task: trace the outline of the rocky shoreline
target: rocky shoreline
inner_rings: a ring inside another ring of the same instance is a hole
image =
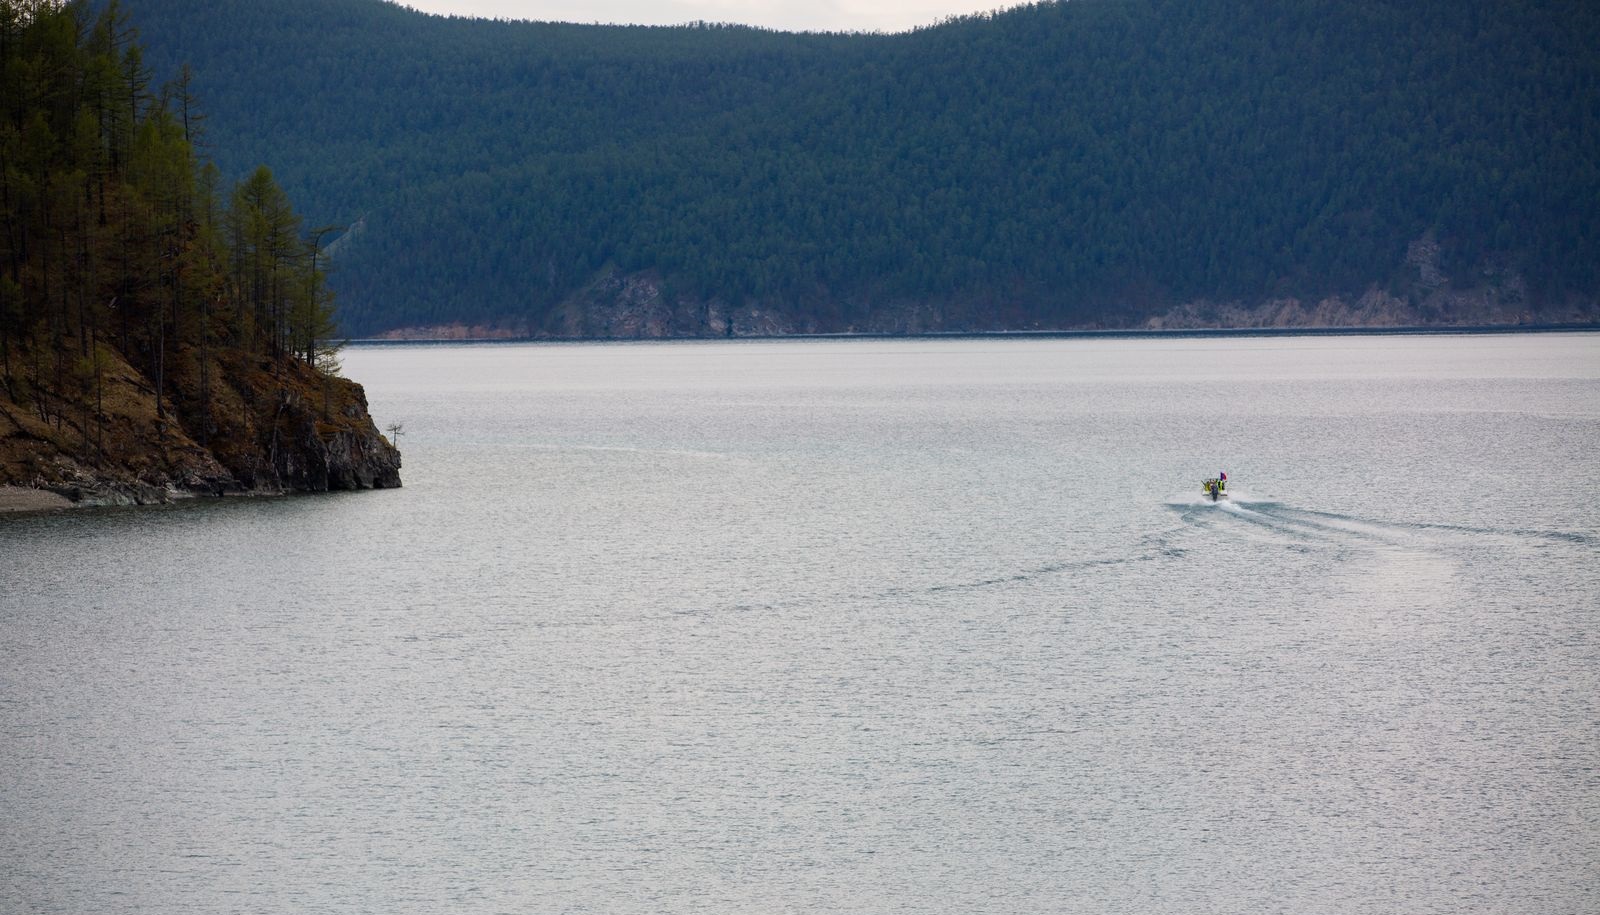
[[[1098,318],[1041,323],[1001,303],[959,300],[865,301],[819,299],[811,302],[743,301],[674,295],[656,274],[606,272],[540,319],[508,317],[499,321],[408,326],[377,333],[372,339],[400,341],[716,339],[808,335],[898,335],[1160,330],[1295,329],[1563,325],[1600,325],[1600,299],[1582,296],[1550,297],[1537,294],[1523,276],[1505,268],[1487,267],[1470,277],[1448,278],[1439,265],[1439,245],[1426,236],[1411,246],[1397,282],[1356,292],[1318,296],[1279,296],[1248,300],[1130,301]]]
[[[400,487],[401,454],[373,424],[362,387],[351,380],[318,372],[294,360],[262,360],[233,354],[216,360],[200,394],[196,375],[180,376],[173,385],[180,408],[157,402],[147,379],[123,361],[108,369],[100,408],[37,401],[25,406],[0,396],[0,511],[34,511],[77,506],[150,505],[193,497],[252,496]]]
[[[219,494],[190,490],[158,487],[150,484],[87,480],[81,483],[52,485],[42,488],[33,488],[11,485],[0,485],[0,513],[47,512],[78,508],[154,505]],[[271,496],[285,493],[234,491],[220,494],[233,497]]]

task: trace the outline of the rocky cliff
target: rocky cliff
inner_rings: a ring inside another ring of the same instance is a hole
[[[190,495],[269,494],[400,487],[401,454],[373,425],[362,386],[345,378],[323,374],[294,359],[266,359],[235,351],[213,354],[202,363],[193,354],[171,367],[163,397],[158,401],[154,385],[110,347],[100,349],[101,370],[97,384],[82,386],[82,398],[69,403],[46,396],[39,385],[13,395],[0,386],[0,484],[52,491],[80,504],[150,504]]]
[[[1396,279],[1385,287],[1375,285],[1358,294],[1271,297],[1254,301],[1191,301],[1147,317],[1143,326],[1152,329],[1220,328],[1519,326],[1533,324],[1600,324],[1600,300],[1590,297],[1535,295],[1525,275],[1503,264],[1486,263],[1467,276],[1448,276],[1441,263],[1441,246],[1431,234],[1411,242]]]
[[[1441,266],[1440,246],[1430,234],[1412,243],[1390,282],[1354,292],[1268,296],[1247,299],[1174,301],[1153,296],[1128,295],[1091,311],[1077,310],[1082,317],[1052,322],[1037,318],[1038,310],[954,297],[937,300],[836,300],[821,292],[808,301],[746,301],[735,305],[720,297],[700,298],[672,294],[657,274],[607,271],[540,320],[516,320],[470,327],[458,324],[401,328],[383,335],[390,339],[639,339],[777,336],[797,334],[883,334],[896,335],[1120,329],[1176,330],[1183,329],[1429,327],[1552,324],[1600,324],[1600,297],[1549,297],[1535,293],[1524,275],[1506,265],[1484,264],[1467,276],[1451,277]]]

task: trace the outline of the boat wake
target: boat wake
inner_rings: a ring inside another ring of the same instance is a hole
[[[825,603],[841,605],[858,605],[901,600],[927,599],[965,592],[979,592],[1024,585],[1046,578],[1103,568],[1153,561],[1172,552],[1158,541],[1147,537],[1141,549],[1129,554],[1088,558],[1043,564],[989,577],[858,591],[828,596],[798,596],[790,600],[745,603],[713,611],[709,608],[685,608],[673,612],[677,616],[698,616],[713,612],[751,612],[783,610]]]
[[[1258,497],[1239,492],[1230,499],[1214,503],[1203,496],[1175,497],[1166,501],[1167,508],[1177,512],[1182,523],[1192,529],[1209,530],[1248,538],[1278,540],[1305,545],[1322,542],[1351,546],[1359,544],[1413,547],[1440,543],[1449,538],[1489,545],[1486,541],[1542,542],[1600,547],[1600,538],[1580,532],[1509,527],[1494,527],[1436,522],[1397,521],[1295,506],[1271,497]]]
[[[860,608],[884,603],[930,601],[962,594],[1026,587],[1051,578],[1067,578],[1130,566],[1128,574],[1141,575],[1132,569],[1146,563],[1163,575],[1173,562],[1186,567],[1196,555],[1215,555],[1221,540],[1234,542],[1229,552],[1239,556],[1238,546],[1315,556],[1319,554],[1345,570],[1369,577],[1376,587],[1443,586],[1456,562],[1505,553],[1517,545],[1580,546],[1587,553],[1600,545],[1600,538],[1577,532],[1398,521],[1298,507],[1276,497],[1236,490],[1215,503],[1203,495],[1172,496],[1163,504],[1177,516],[1172,523],[1147,531],[1122,548],[1109,546],[1096,555],[1038,563],[963,580],[925,581],[875,589],[869,588],[672,610],[674,617],[703,617],[723,614],[782,612],[825,605]],[[1386,571],[1406,580],[1399,585]]]

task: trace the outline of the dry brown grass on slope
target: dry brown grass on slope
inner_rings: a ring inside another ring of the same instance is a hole
[[[15,400],[0,385],[0,482],[31,486],[64,484],[96,479],[163,486],[182,479],[222,475],[222,468],[189,435],[170,408],[161,416],[149,381],[110,347],[100,348],[101,370],[97,384],[90,378],[75,387],[79,396],[69,400],[44,393],[37,379],[24,375],[15,386],[23,396]]]
[[[232,349],[211,352],[204,365],[192,351],[175,357],[169,363],[164,414],[158,410],[153,385],[130,364],[109,349],[103,354],[99,384],[75,387],[84,396],[68,401],[34,393],[44,387],[25,375],[13,385],[28,396],[12,399],[0,386],[0,484],[60,488],[108,483],[205,492],[260,491],[397,484],[398,455],[377,431],[367,411],[364,389],[348,379],[326,375],[290,358],[271,359]]]

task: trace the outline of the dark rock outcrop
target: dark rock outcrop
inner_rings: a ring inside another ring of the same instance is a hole
[[[673,293],[655,272],[623,273],[607,269],[537,323],[515,322],[467,327],[462,325],[406,328],[385,335],[398,339],[520,338],[553,339],[648,339],[780,336],[800,334],[860,334],[897,335],[1139,329],[1150,330],[1285,328],[1507,326],[1600,323],[1600,298],[1538,295],[1523,275],[1505,263],[1487,262],[1461,276],[1449,276],[1443,265],[1443,245],[1429,233],[1413,241],[1393,268],[1393,281],[1365,289],[1316,295],[1294,294],[1223,300],[1180,300],[1158,293],[1141,293],[1138,283],[1092,310],[1064,309],[1049,323],[1018,302],[950,297],[917,299],[836,298],[819,289],[805,301],[747,299],[738,302]]]
[[[257,495],[400,487],[401,454],[374,426],[362,386],[345,378],[324,374],[290,358],[267,360],[237,352],[214,354],[204,373],[196,364],[174,367],[165,398],[159,404],[147,379],[119,358],[108,371],[98,413],[85,406],[15,402],[0,395],[0,484],[52,491],[80,505],[127,505],[160,503],[187,496]]]
[[[272,457],[275,477],[285,489],[310,492],[400,487],[400,453],[373,429],[363,429],[363,419],[369,427],[364,394],[360,394],[359,408],[353,403],[340,410],[347,423],[333,428],[299,396],[286,393],[283,414],[278,426],[283,435],[274,441]]]

